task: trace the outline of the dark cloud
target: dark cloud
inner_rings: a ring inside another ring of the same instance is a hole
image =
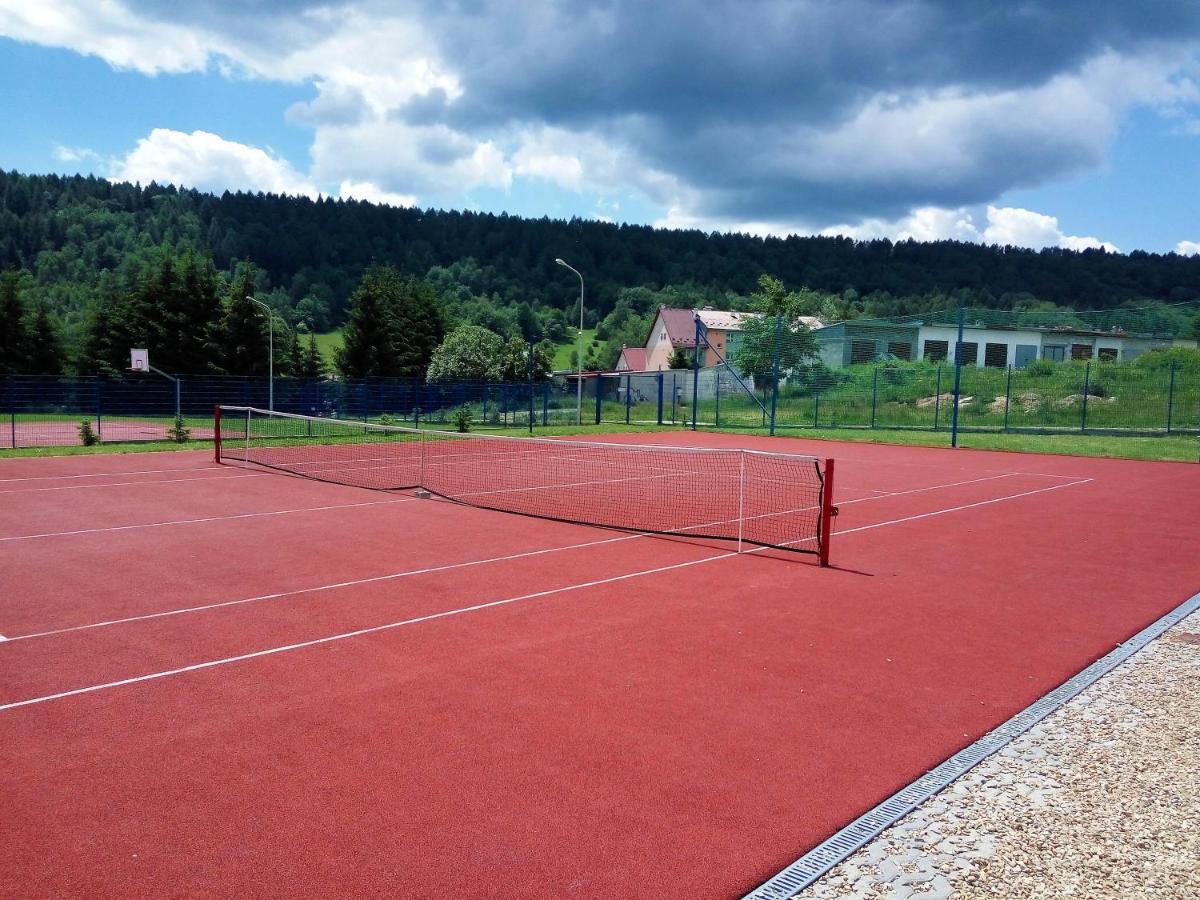
[[[1052,0],[1014,3],[995,0],[554,0],[427,0],[405,4],[361,0],[352,7],[366,15],[403,17],[420,23],[446,70],[456,75],[464,93],[452,100],[436,90],[390,113],[410,125],[444,124],[479,141],[526,126],[547,125],[594,133],[627,151],[643,166],[674,175],[700,206],[693,213],[728,219],[833,223],[866,216],[892,217],[922,205],[959,205],[992,199],[1012,187],[1033,185],[1098,163],[1112,125],[1101,103],[1088,120],[1064,114],[1060,134],[1053,130],[1054,110],[1031,111],[1032,125],[1010,106],[991,115],[986,108],[962,119],[959,129],[939,124],[966,163],[927,152],[925,161],[897,168],[850,147],[836,144],[824,170],[804,158],[822,148],[821,135],[838,133],[880,97],[975,97],[1041,90],[1059,76],[1077,76],[1102,55],[1148,59],[1195,51],[1200,34],[1200,4],[1194,0]],[[138,0],[137,9],[212,26],[222,20],[272,40],[292,40],[341,7],[335,3],[245,2]],[[915,118],[858,140],[889,142],[897,154],[925,151],[909,136],[927,123]],[[319,123],[350,114],[346,105],[321,97],[293,113]],[[451,161],[467,153],[459,141],[432,139],[420,151],[428,161]]]

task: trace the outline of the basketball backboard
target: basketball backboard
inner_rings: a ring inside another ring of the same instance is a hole
[[[130,349],[131,360],[130,371],[146,372],[150,371],[149,356],[147,349]]]

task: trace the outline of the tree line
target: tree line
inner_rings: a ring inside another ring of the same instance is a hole
[[[579,283],[552,260],[561,255],[586,274],[585,326],[597,330],[582,359],[585,369],[611,368],[623,346],[641,346],[658,306],[746,308],[764,271],[801,292],[806,310],[826,321],[914,314],[960,305],[1005,310],[1159,308],[1160,329],[1190,335],[1194,316],[1174,304],[1200,301],[1200,257],[992,247],[949,241],[926,243],[820,237],[763,238],[582,221],[383,207],[361,202],[228,192],[219,196],[154,184],[142,186],[89,177],[34,176],[0,172],[0,271],[15,271],[6,302],[4,370],[109,372],[123,368],[130,340],[161,344],[178,368],[257,375],[262,368],[251,305],[241,303],[237,280],[274,311],[281,340],[280,363],[288,371],[313,371],[338,365],[317,355],[311,334],[350,326],[367,273],[389,267],[413,310],[438,306],[443,336],[463,325],[479,326],[507,341],[569,343],[579,322]],[[396,355],[394,363],[370,362],[351,346],[348,370],[382,369],[412,373],[431,360],[437,326],[429,313],[413,318],[414,337],[382,334]]]

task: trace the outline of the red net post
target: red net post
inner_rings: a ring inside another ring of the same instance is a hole
[[[819,528],[819,558],[821,567],[828,567],[830,563],[830,541],[832,520],[837,514],[837,508],[833,505],[834,459],[825,459],[821,493],[821,514]]]
[[[219,464],[221,461],[221,410],[220,406],[214,406],[214,461]]]

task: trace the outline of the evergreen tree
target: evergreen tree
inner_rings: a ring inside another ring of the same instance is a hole
[[[315,334],[309,333],[307,345],[301,351],[295,375],[299,378],[314,379],[323,377],[326,373],[326,362],[319,349]]]
[[[444,322],[435,292],[426,282],[415,279],[402,279],[392,267],[380,266],[367,270],[351,298],[350,316],[343,333],[344,345],[338,356],[338,368],[346,378],[360,378],[373,376],[423,378],[434,352],[444,338]]]
[[[45,305],[39,303],[36,307],[28,329],[28,340],[29,352],[25,364],[25,370],[27,374],[50,375],[62,374],[65,357],[57,329]]]
[[[240,265],[231,287],[229,299],[220,329],[220,340],[223,370],[229,375],[267,375],[269,370],[268,353],[268,324],[263,310],[249,298],[255,296],[255,270],[252,264]]]
[[[360,378],[386,374],[390,374],[392,333],[389,312],[397,287],[398,279],[394,270],[389,267],[377,267],[366,271],[350,299],[350,312],[343,334],[343,346],[337,355],[337,367],[345,378]]]
[[[154,348],[169,366],[161,365],[164,370],[196,375],[216,369],[215,339],[222,315],[222,306],[218,290],[216,273],[211,260],[189,249],[179,261],[164,259],[162,267],[163,292],[158,304],[163,319],[163,342],[161,348]]]
[[[17,374],[25,371],[29,344],[29,338],[26,331],[20,297],[20,274],[15,271],[7,271],[0,275],[0,374]]]

